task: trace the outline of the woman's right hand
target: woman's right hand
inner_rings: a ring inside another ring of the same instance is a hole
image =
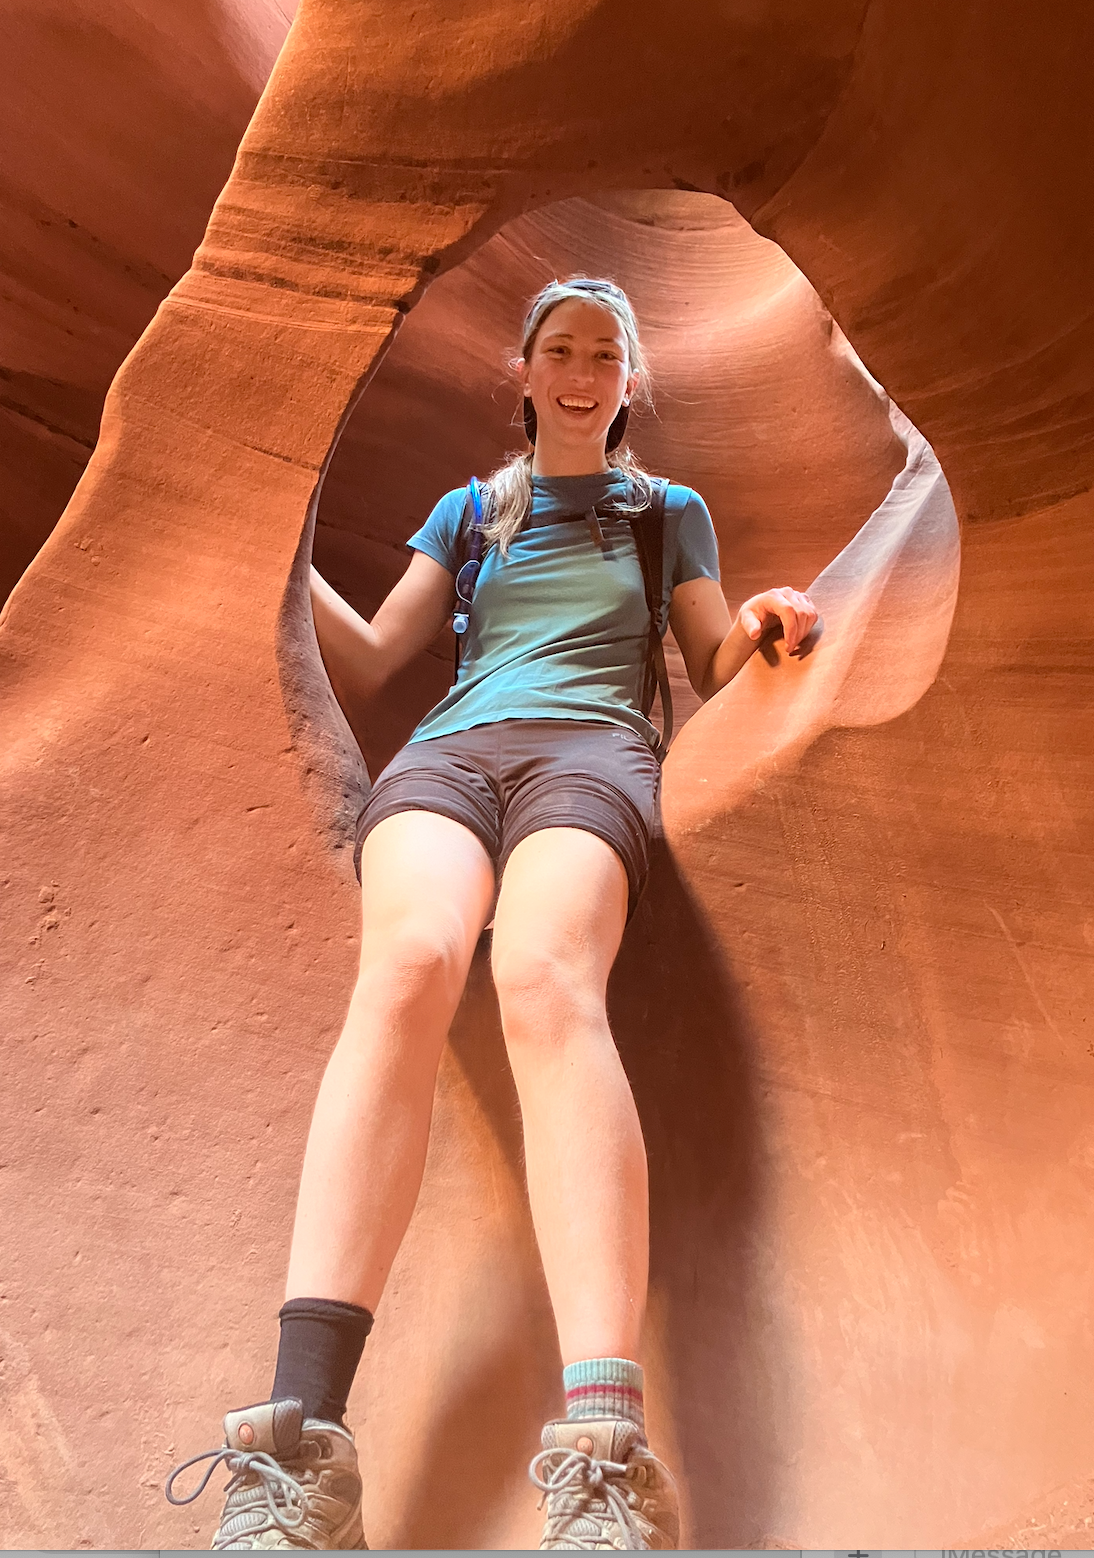
[[[422,552],[414,551],[409,567],[381,604],[371,622],[365,620],[327,583],[313,566],[310,572],[310,591],[314,625],[322,657],[337,699],[345,707],[370,698],[396,673],[434,640],[445,624],[454,599],[454,580],[445,568]]]

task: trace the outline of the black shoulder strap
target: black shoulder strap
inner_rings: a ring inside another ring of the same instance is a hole
[[[457,570],[467,560],[469,553],[470,541],[474,518],[474,509],[470,485],[465,490],[463,506],[456,539],[456,554]]]
[[[650,623],[647,657],[642,697],[642,711],[649,717],[655,694],[660,691],[663,730],[658,746],[658,756],[663,758],[671,741],[673,730],[673,713],[670,687],[665,659],[662,632],[665,503],[669,484],[665,478],[656,478],[652,484],[651,502],[645,511],[633,518],[632,527],[641,564]]]

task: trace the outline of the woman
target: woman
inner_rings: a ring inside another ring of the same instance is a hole
[[[606,1020],[606,984],[630,911],[643,885],[658,788],[657,734],[641,709],[650,619],[632,524],[650,504],[651,479],[619,441],[632,399],[648,397],[648,378],[632,307],[613,283],[580,278],[549,284],[531,306],[517,363],[531,447],[491,477],[483,559],[457,682],[375,783],[359,828],[363,923],[360,969],[347,1020],[320,1087],[303,1167],[271,1400],[227,1415],[224,1441],[195,1496],[221,1459],[233,1473],[215,1547],[363,1547],[357,1458],[342,1416],[358,1359],[421,1186],[438,1061],[482,930],[493,918],[492,970],[522,1118],[529,1199],[564,1362],[565,1418],[547,1425],[531,1474],[547,1500],[543,1548],[675,1548],[679,1531],[673,1481],[645,1443],[640,1358],[648,1263],[647,1165],[638,1117]],[[335,690],[344,700],[373,693],[437,636],[453,609],[455,577],[466,553],[465,491],[449,492],[413,538],[411,565],[368,624],[313,572],[316,634]],[[750,598],[732,621],[719,585],[715,532],[701,497],[671,484],[664,499],[663,603],[695,690],[707,699],[733,679],[767,631],[779,627],[795,653],[817,620],[808,596],[781,588]]]

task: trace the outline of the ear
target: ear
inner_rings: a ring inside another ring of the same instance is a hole
[[[523,357],[518,357],[510,360],[509,365],[511,374],[521,388],[524,394],[528,394],[527,363]]]
[[[632,374],[628,377],[625,395],[629,403],[632,399],[639,380],[639,376],[637,372]]]

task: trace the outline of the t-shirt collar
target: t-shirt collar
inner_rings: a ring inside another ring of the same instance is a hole
[[[533,494],[532,513],[536,521],[542,521],[585,513],[588,509],[609,499],[625,498],[629,493],[629,478],[617,468],[607,472],[576,476],[545,477],[533,475],[532,482]]]

